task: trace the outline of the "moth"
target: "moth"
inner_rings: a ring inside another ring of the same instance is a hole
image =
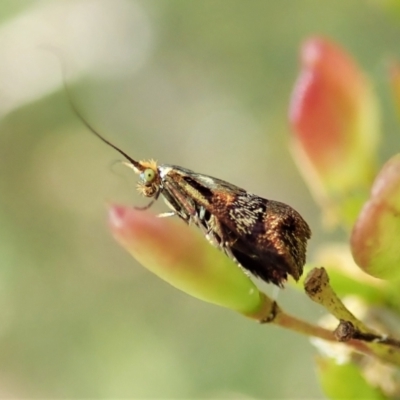
[[[137,161],[98,133],[84,118],[69,97],[70,103],[74,111],[86,127],[101,140],[125,157],[128,165],[139,175],[137,190],[144,196],[153,199],[150,203],[141,209],[148,209],[159,197],[163,198],[170,211],[159,216],[177,216],[185,222],[197,226],[212,245],[216,246],[245,270],[267,282],[282,287],[289,274],[297,281],[302,274],[306,258],[307,241],[311,236],[310,227],[297,211],[282,202],[262,198],[239,187],[220,179],[197,173],[179,166],[165,164],[159,165],[153,160],[147,161]]]

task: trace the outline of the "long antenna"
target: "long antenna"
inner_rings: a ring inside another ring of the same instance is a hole
[[[45,50],[49,51],[55,55],[59,60],[61,65],[62,79],[63,86],[65,91],[68,102],[73,111],[83,124],[96,136],[105,143],[117,151],[129,161],[134,167],[140,171],[144,169],[142,165],[138,162],[133,159],[126,153],[115,145],[109,141],[94,129],[82,114],[75,104],[66,80],[66,65],[62,56],[57,49],[50,46],[40,46]]]

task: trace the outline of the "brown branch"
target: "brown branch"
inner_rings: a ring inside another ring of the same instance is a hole
[[[316,337],[328,341],[337,343],[337,339],[332,331],[317,325],[305,321],[286,313],[277,303],[264,294],[263,295],[263,305],[257,312],[250,315],[246,313],[246,316],[255,319],[261,323],[271,323],[286,329],[288,329],[297,333],[311,337]],[[374,356],[374,354],[366,344],[357,340],[351,339],[345,343],[356,351]]]
[[[354,326],[350,321],[340,320],[339,326],[335,329],[334,333],[337,340],[342,342],[346,342],[352,339],[361,340],[367,342],[379,343],[382,344],[395,347],[400,349],[400,341],[386,335],[380,335],[372,333],[365,333],[358,330]]]

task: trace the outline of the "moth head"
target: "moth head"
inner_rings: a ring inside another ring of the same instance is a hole
[[[140,193],[146,197],[151,197],[155,196],[160,192],[161,184],[161,178],[157,167],[157,163],[153,160],[147,161],[141,161],[136,165],[131,165],[135,172],[139,174],[139,181],[137,185],[137,189]]]

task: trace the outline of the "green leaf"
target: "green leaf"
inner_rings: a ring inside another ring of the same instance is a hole
[[[351,248],[354,259],[359,267],[372,276],[383,279],[387,279],[393,282],[400,280],[400,271],[399,267],[400,261],[399,243],[400,231],[400,153],[393,157],[385,164],[376,178],[373,185],[370,198],[363,208],[354,227],[351,238]]]

